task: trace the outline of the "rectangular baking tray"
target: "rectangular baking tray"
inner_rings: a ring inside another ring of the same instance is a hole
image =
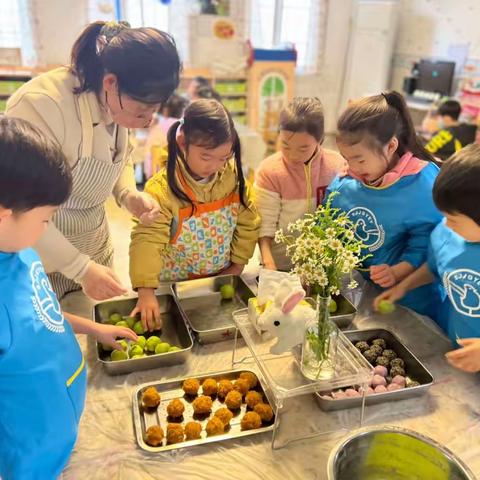
[[[181,347],[178,351],[170,352],[133,359],[114,361],[109,360],[109,353],[103,351],[97,341],[97,359],[103,366],[108,374],[114,375],[130,373],[137,371],[184,363],[190,354],[193,346],[193,340],[186,323],[185,315],[173,294],[156,295],[159,302],[162,321],[161,337],[163,341]],[[118,313],[123,316],[128,316],[135,306],[137,301],[137,296],[132,298],[103,302],[95,305],[93,311],[94,321],[98,323],[107,323],[111,314]]]
[[[224,275],[174,283],[172,288],[185,314],[190,327],[200,343],[205,344],[233,339],[236,329],[232,315],[234,311],[247,307],[248,301],[254,294],[241,277],[232,275]],[[233,285],[236,294],[232,300],[222,300],[219,289],[226,284]]]
[[[187,378],[197,378],[201,384],[205,378],[212,378],[218,381],[222,379],[234,380],[243,372],[248,370],[225,371],[182,378],[163,382],[143,384],[136,389],[133,395],[133,418],[137,443],[141,449],[150,452],[161,452],[239,438],[273,430],[275,416],[269,423],[264,423],[261,428],[252,430],[242,431],[240,423],[243,416],[248,409],[244,402],[238,412],[233,412],[234,416],[227,432],[221,435],[207,436],[205,429],[207,423],[217,409],[226,406],[217,398],[213,396],[212,414],[207,418],[194,418],[193,410],[191,403],[195,397],[186,397],[182,389],[183,381]],[[167,420],[167,406],[170,401],[179,398],[186,406],[182,421],[183,425],[192,420],[197,421],[202,424],[201,439],[186,441],[174,444],[167,444],[165,437],[162,446],[154,447],[147,444],[144,439],[146,431],[150,426],[157,425],[161,426],[166,436]],[[141,400],[142,393],[146,387],[155,387],[160,394],[161,402],[157,410],[152,412],[143,408]],[[268,403],[267,397],[259,379],[259,382],[255,390],[264,394],[264,402]],[[201,387],[199,392],[201,396]]]
[[[420,383],[419,386],[407,388],[391,392],[377,393],[365,396],[365,405],[372,405],[392,401],[407,399],[419,396],[424,395],[432,385],[434,381],[432,374],[428,370],[418,359],[401,341],[397,336],[385,329],[368,329],[366,330],[357,330],[344,332],[347,338],[354,344],[359,341],[369,341],[375,338],[380,338],[385,340],[388,348],[393,349],[399,357],[403,359],[405,363],[405,369],[408,377]],[[334,400],[322,398],[327,392],[316,392],[316,399],[321,409],[327,411],[347,409],[361,406],[362,401],[362,397],[358,397]]]

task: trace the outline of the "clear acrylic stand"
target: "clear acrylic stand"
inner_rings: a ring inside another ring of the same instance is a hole
[[[295,441],[337,432],[343,427],[338,428],[338,419],[331,420],[337,415],[349,417],[346,421],[350,423],[354,414],[339,412],[323,412],[317,407],[295,405],[295,400],[302,398],[302,403],[314,401],[314,395],[318,392],[326,392],[355,385],[366,385],[372,375],[372,367],[340,330],[338,338],[337,357],[334,376],[328,380],[312,381],[303,376],[300,369],[301,347],[297,347],[281,355],[270,354],[270,348],[277,340],[258,333],[250,321],[248,315],[248,309],[242,309],[233,313],[234,321],[237,327],[232,355],[232,367],[237,368],[253,359],[257,366],[266,384],[266,394],[271,404],[275,406],[275,421],[272,436],[272,449],[279,449]],[[305,417],[301,411],[302,408],[308,408],[308,416],[310,420],[308,428],[299,428],[298,435],[292,433],[297,423],[291,424],[289,438],[282,443],[277,439],[281,422],[289,423],[285,420],[286,410],[297,411],[300,419]],[[237,358],[237,345],[240,334],[249,348],[251,355],[241,358]],[[362,425],[365,408],[365,396],[363,396],[358,423],[355,427]],[[314,425],[312,409],[315,415],[319,412],[318,417],[322,417],[319,421],[320,425]],[[351,424],[343,428],[353,428]]]

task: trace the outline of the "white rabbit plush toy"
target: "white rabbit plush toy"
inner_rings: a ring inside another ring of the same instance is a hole
[[[258,317],[258,325],[262,331],[268,331],[272,336],[277,338],[277,343],[271,347],[270,352],[273,354],[280,354],[289,350],[303,341],[305,321],[315,317],[315,310],[303,302],[299,304],[305,297],[305,291],[300,287],[292,290],[292,286],[290,282],[283,280],[280,284],[273,301],[266,306],[264,312]]]

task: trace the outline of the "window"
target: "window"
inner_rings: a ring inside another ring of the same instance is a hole
[[[289,43],[294,44],[298,54],[297,65],[298,71],[306,73],[316,71],[319,57],[320,45],[321,18],[323,13],[324,0],[252,0],[251,25],[251,36],[254,47],[261,48],[272,48],[279,45]]]
[[[21,44],[20,24],[20,20],[18,0],[0,1],[0,48],[20,48]]]
[[[121,18],[129,22],[132,27],[141,27],[145,26],[157,28],[157,29],[168,32],[169,30],[169,6],[163,3],[159,0],[123,0],[123,9],[121,13]]]

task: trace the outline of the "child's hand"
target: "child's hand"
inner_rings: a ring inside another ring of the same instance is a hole
[[[95,324],[95,328],[93,334],[98,341],[103,344],[108,345],[118,350],[122,350],[122,346],[115,340],[118,338],[125,338],[129,339],[133,341],[137,341],[138,339],[137,335],[130,329],[126,327],[118,327],[113,325],[105,324]]]
[[[471,373],[480,371],[480,338],[468,338],[457,340],[457,343],[463,347],[449,352],[446,355],[447,361],[456,368]]]
[[[373,304],[375,312],[379,310],[379,304],[383,299],[391,303],[395,303],[397,301],[401,299],[406,295],[407,291],[400,283],[394,287],[384,292],[380,295],[375,298]]]
[[[392,269],[389,265],[385,264],[379,265],[374,265],[370,267],[370,277],[373,282],[384,288],[392,287],[396,283],[396,279],[394,273]]]
[[[153,288],[138,288],[138,298],[137,305],[130,314],[130,316],[135,317],[139,312],[141,315],[141,321],[144,329],[149,331],[161,329],[162,323],[160,313],[160,307]]]

